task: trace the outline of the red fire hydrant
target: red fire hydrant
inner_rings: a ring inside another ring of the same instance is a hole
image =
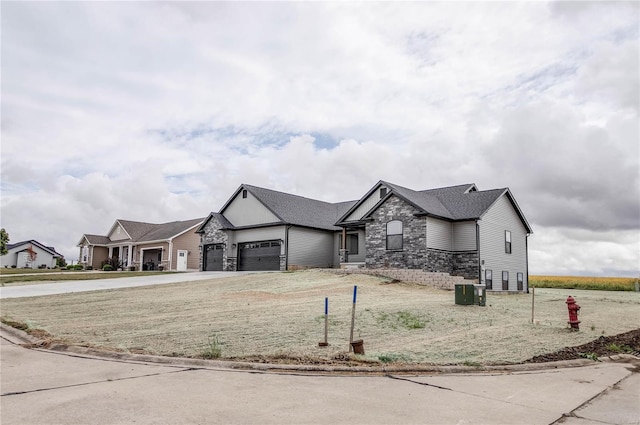
[[[569,319],[568,324],[574,329],[579,330],[579,325],[580,321],[578,319],[578,314],[580,307],[572,296],[569,296],[566,301],[567,306],[569,315]]]

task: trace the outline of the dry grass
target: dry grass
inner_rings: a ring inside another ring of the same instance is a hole
[[[439,364],[512,363],[568,346],[583,344],[604,335],[611,335],[640,328],[640,294],[625,292],[536,289],[536,324],[531,323],[531,295],[487,295],[487,307],[454,305],[454,293],[415,285],[391,283],[386,279],[364,276],[343,276],[321,271],[302,271],[293,273],[276,273],[240,276],[206,281],[30,298],[1,300],[3,317],[43,329],[58,339],[76,344],[155,354],[202,357],[213,339],[219,343],[221,358],[263,356],[304,357],[324,361],[347,351],[353,286],[358,284],[358,296],[355,337],[365,339],[366,358]],[[572,332],[567,329],[567,310],[564,301],[571,294],[582,307],[580,332]],[[329,348],[318,348],[324,334],[324,297],[329,297]]]
[[[529,281],[531,287],[544,288],[584,289],[591,290],[604,290],[627,291],[634,291],[638,278],[610,277],[598,277],[576,276],[530,276]]]

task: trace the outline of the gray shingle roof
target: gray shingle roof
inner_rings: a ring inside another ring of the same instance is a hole
[[[339,217],[358,201],[351,201],[336,203],[331,203],[312,199],[244,184],[246,185],[241,185],[259,200],[284,223],[328,230],[340,230],[335,224]]]
[[[111,242],[109,238],[107,236],[99,235],[85,234],[84,236],[88,241],[90,244],[95,245],[103,245],[107,244]]]
[[[168,239],[174,237],[199,224],[205,219],[203,218],[194,219],[183,221],[176,221],[167,223],[152,225],[153,227],[136,241],[141,242]]]
[[[130,242],[144,242],[169,239],[174,237],[197,225],[203,221],[203,217],[195,219],[158,224],[118,219],[116,223],[120,223],[128,235],[131,237]],[[114,243],[121,243],[124,241],[112,241],[106,236],[85,234],[84,237],[93,245],[108,245]]]
[[[22,245],[31,244],[31,245],[35,245],[44,250],[49,252],[49,253],[55,257],[63,257],[63,255],[55,251],[55,248],[46,246],[35,240],[27,240],[11,244],[7,244],[7,248],[8,250],[13,249]]]
[[[381,183],[392,189],[390,193],[394,193],[417,207],[423,214],[436,216],[450,220],[455,220],[476,219],[481,217],[487,210],[507,189],[503,188],[484,191],[470,191],[468,190],[476,185],[472,184],[466,184],[426,190],[417,191],[387,182],[381,181]]]
[[[211,212],[209,216],[202,222],[195,232],[198,233],[203,233],[205,227],[210,220],[214,217],[220,224],[222,229],[235,229],[235,226],[225,217],[221,214],[217,212]]]

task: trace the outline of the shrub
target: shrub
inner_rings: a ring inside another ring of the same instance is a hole
[[[102,269],[104,271],[112,271],[113,269],[113,267],[109,264],[105,264]]]
[[[89,265],[89,266],[86,267],[86,270],[93,270],[93,267]]]
[[[220,357],[222,352],[222,347],[223,343],[220,340],[218,336],[214,333],[208,337],[208,341],[205,345],[202,355],[204,359],[216,359]]]
[[[122,264],[117,257],[112,257],[102,262],[101,267],[104,271],[104,265],[109,265],[111,266],[111,270],[117,270],[122,267]]]
[[[17,268],[17,266],[15,265],[11,265],[11,268]]]

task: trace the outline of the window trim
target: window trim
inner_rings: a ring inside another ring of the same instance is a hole
[[[490,269],[485,269],[485,283],[486,289],[492,289],[492,281],[493,283],[492,274],[492,270]]]
[[[385,227],[386,245],[386,251],[402,251],[404,247],[403,238],[404,224],[401,220],[395,219],[387,222]],[[389,233],[389,225],[399,223],[400,227],[399,232]],[[392,240],[397,240],[400,235],[399,242],[399,247],[394,247],[390,248],[389,242],[391,237],[396,237]]]
[[[248,195],[247,196],[247,191],[248,190],[244,189],[242,191],[242,198],[245,199],[246,199]]]
[[[511,231],[507,230],[505,230],[505,253],[507,254],[511,254],[512,252],[512,244]]]
[[[517,289],[520,291],[524,289],[524,285],[523,284],[524,280],[524,276],[523,272],[517,272]]]
[[[509,271],[502,271],[502,289],[505,290],[509,290]],[[505,279],[506,276],[506,281]]]

